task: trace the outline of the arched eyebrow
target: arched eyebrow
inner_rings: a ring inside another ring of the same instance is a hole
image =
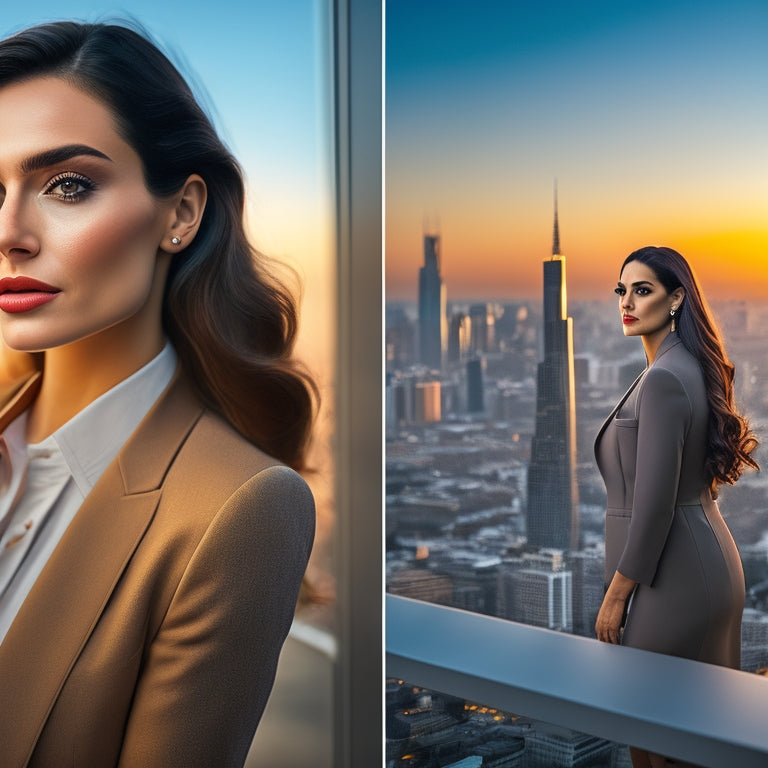
[[[636,288],[645,285],[652,287],[654,284],[650,281],[644,280],[632,282],[631,287]],[[618,283],[618,287],[625,288],[625,286],[620,280]]]
[[[26,174],[81,156],[91,156],[103,159],[112,162],[111,158],[100,151],[87,145],[79,144],[70,144],[44,151],[23,159],[20,165],[22,173]]]

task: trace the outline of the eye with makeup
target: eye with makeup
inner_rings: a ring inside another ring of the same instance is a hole
[[[91,192],[96,189],[97,185],[88,178],[80,174],[69,172],[63,172],[53,177],[47,184],[43,192],[44,195],[50,196],[67,203],[74,203],[79,201],[85,197]]]
[[[643,296],[649,295],[651,293],[651,289],[646,286],[637,286],[634,291],[636,295]],[[618,296],[622,297],[626,295],[626,288],[620,285],[613,290]]]

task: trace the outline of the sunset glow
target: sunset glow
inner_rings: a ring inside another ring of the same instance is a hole
[[[568,261],[570,298],[607,298],[615,282],[621,261],[630,251],[647,244],[668,245],[682,252],[694,265],[710,297],[768,298],[768,142],[768,105],[755,96],[768,88],[768,6],[760,2],[612,3],[475,3],[425,1],[416,6],[403,0],[387,2],[386,237],[387,299],[414,300],[424,229],[442,235],[442,271],[450,299],[538,296],[541,284],[541,260],[551,252],[554,181],[558,182],[561,244]]]

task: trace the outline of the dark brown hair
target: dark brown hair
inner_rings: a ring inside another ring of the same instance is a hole
[[[693,270],[681,254],[668,247],[648,246],[631,253],[625,260],[621,268],[633,261],[641,262],[651,269],[668,293],[682,286],[686,294],[676,317],[676,329],[682,343],[699,362],[704,376],[709,404],[708,445],[705,471],[715,495],[720,484],[732,484],[739,478],[745,466],[760,469],[751,454],[758,444],[746,418],[737,411],[734,399],[734,367],[727,356],[720,331],[703,294]]]
[[[317,388],[291,355],[298,325],[295,304],[287,286],[266,271],[266,260],[249,245],[243,226],[244,186],[241,170],[177,69],[147,36],[123,25],[57,22],[26,29],[0,43],[0,86],[40,76],[59,76],[104,102],[114,114],[118,131],[141,158],[147,189],[160,198],[178,191],[191,174],[197,173],[207,182],[208,198],[199,232],[182,254],[174,258],[169,274],[163,308],[163,325],[184,367],[205,402],[260,448],[296,469],[302,466],[313,417]]]

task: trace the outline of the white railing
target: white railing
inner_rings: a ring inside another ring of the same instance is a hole
[[[768,764],[768,679],[761,676],[619,646],[399,597],[386,596],[386,675],[447,694],[622,743],[626,743],[709,768],[765,768]]]

